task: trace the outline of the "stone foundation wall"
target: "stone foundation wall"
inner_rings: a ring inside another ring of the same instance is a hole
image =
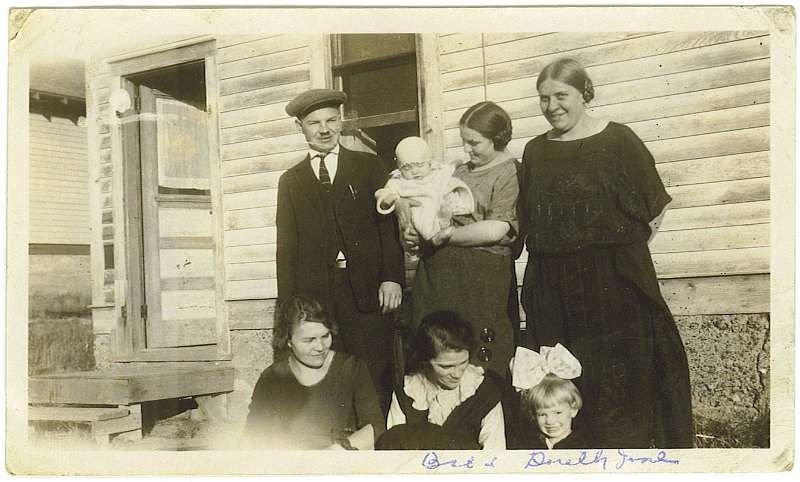
[[[675,319],[683,339],[689,361],[696,431],[702,437],[706,431],[718,432],[727,431],[744,445],[762,446],[765,436],[768,442],[770,353],[770,325],[769,314],[745,314],[741,315],[704,315],[676,316]]]

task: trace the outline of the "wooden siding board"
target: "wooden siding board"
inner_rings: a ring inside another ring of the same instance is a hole
[[[251,107],[221,113],[220,118],[220,125],[222,129],[269,121],[287,119],[288,117],[285,111],[286,102],[277,102],[279,103],[269,104]]]
[[[598,88],[597,106],[658,97],[667,94],[681,94],[690,92],[703,91],[740,84],[769,80],[770,71],[768,59],[759,59],[754,61],[716,67],[711,67],[643,79],[636,81],[608,84]],[[753,93],[745,94],[749,98]]]
[[[231,321],[231,329],[268,329],[273,327],[275,304],[275,299],[260,299],[256,300],[232,300],[227,303],[229,318]]]
[[[304,154],[297,151],[291,151],[289,152],[229,160],[224,162],[222,168],[224,177],[233,177],[241,175],[254,174],[279,171],[284,171],[296,165],[304,159]]]
[[[238,263],[276,261],[276,244],[260,244],[254,245],[232,246],[225,246],[225,257],[228,262],[232,264]]]
[[[643,141],[688,137],[698,135],[768,126],[770,118],[769,104],[757,104],[716,111],[704,112],[659,119],[636,122],[628,124]]]
[[[267,279],[265,280],[227,281],[227,288],[227,299],[240,299],[277,298],[277,281],[273,279]]]
[[[264,139],[294,134],[299,131],[293,119],[289,118],[285,116],[283,119],[275,120],[222,129],[221,134],[222,145],[225,145]]]
[[[274,153],[291,152],[307,150],[308,146],[304,138],[301,134],[297,133],[289,135],[236,143],[236,144],[221,145],[221,153],[224,161],[252,156],[267,152]]]
[[[770,278],[768,274],[756,275],[715,277],[661,280],[659,283],[662,295],[669,306],[673,315],[760,313],[768,313],[770,309]]]
[[[234,94],[253,91],[256,90],[308,81],[310,77],[309,67],[305,64],[287,67],[279,69],[265,71],[227,79],[220,81],[220,94],[224,96]]]
[[[672,187],[666,189],[673,198],[670,208],[674,209],[687,207],[717,205],[755,201],[762,201],[770,199],[770,177],[745,179]]]
[[[271,227],[253,228],[234,230],[229,230],[225,232],[225,247],[245,246],[267,244],[272,244],[276,243],[276,227],[270,226]]]
[[[567,56],[569,51],[586,48],[596,48],[602,45],[625,41],[636,38],[657,35],[659,32],[560,32],[550,34],[510,41],[497,45],[491,45],[486,47],[486,60],[488,65],[515,61],[552,54]]]
[[[441,76],[442,82],[442,88],[443,92],[449,92],[479,86],[483,87],[485,76],[485,69],[481,66],[467,69],[457,70],[446,72],[442,72]]]
[[[259,173],[236,176],[232,176],[223,178],[223,191],[226,195],[237,192],[248,192],[268,189],[277,188],[280,176],[284,173],[281,171],[269,171]]]
[[[477,33],[455,33],[457,34],[445,35],[439,35],[438,39],[439,45],[439,50],[441,54],[447,54],[464,50],[467,50],[481,47],[483,34]]]
[[[277,279],[276,268],[276,263],[272,261],[270,262],[259,262],[235,264],[229,264],[226,273],[226,280],[231,281],[256,280],[265,279]]]
[[[665,186],[679,186],[683,185],[765,177],[770,175],[769,151],[756,152],[698,159],[691,159],[657,164],[657,168]]]
[[[277,206],[277,189],[265,189],[265,190],[241,192],[231,193],[226,196],[224,202],[226,211],[231,211],[244,209]]]
[[[308,36],[304,34],[279,34],[281,35],[265,36],[219,49],[218,54],[218,62],[221,66],[227,63],[264,55],[309,46],[309,41]]]
[[[770,201],[757,201],[713,206],[705,206],[677,209],[668,209],[659,233],[668,231],[705,228],[768,223],[770,219]]]
[[[518,40],[547,35],[552,35],[552,32],[522,32],[500,33],[488,32],[484,34],[484,40],[486,45],[493,45],[502,43],[511,42]]]
[[[472,68],[481,67],[481,71],[484,64],[483,50],[478,48],[440,55],[439,64],[440,70],[443,74],[448,72],[459,71]]]
[[[287,102],[300,93],[311,88],[308,81],[281,85],[223,96],[220,99],[220,111],[224,112],[251,107],[282,102]]]
[[[769,273],[770,247],[753,247],[727,250],[718,250],[699,252],[671,253],[663,253],[653,254],[653,262],[659,278],[693,277],[710,276],[723,276],[741,274]]]
[[[769,58],[769,37],[762,34],[736,40],[701,46],[695,49],[681,50],[658,55],[630,59],[604,64],[598,63],[594,66],[587,68],[587,72],[597,85],[603,85],[649,78],[655,76],[695,71],[699,68],[721,67],[751,61]]]
[[[728,226],[680,231],[668,231],[660,232],[654,237],[649,246],[652,253],[686,252],[692,252],[769,246],[770,236],[770,227],[768,223],[762,224]]]
[[[657,162],[668,162],[696,158],[711,157],[769,150],[769,127],[764,127],[754,128],[691,136],[691,138],[681,138],[651,141],[645,143]]]
[[[276,207],[265,207],[259,208],[244,209],[235,211],[228,211],[224,213],[224,220],[225,229],[229,230],[275,226]]]
[[[285,68],[308,63],[309,57],[307,46],[297,48],[280,52],[271,53],[256,57],[236,60],[219,65],[220,79],[223,80],[258,73]]]
[[[632,39],[627,41],[597,46],[592,46],[569,52],[570,56],[587,68],[592,66],[616,62],[620,59],[633,59],[658,56],[684,50],[694,50],[703,47],[756,37],[763,37],[765,32],[753,32],[737,31],[721,32],[699,31],[697,32],[671,32]],[[487,76],[491,84],[526,76],[537,75],[545,66],[558,58],[565,56],[564,51],[539,57],[491,65],[487,66]],[[619,75],[630,80],[628,73],[619,65]],[[657,68],[649,72],[657,72]],[[694,52],[696,57],[700,52]]]

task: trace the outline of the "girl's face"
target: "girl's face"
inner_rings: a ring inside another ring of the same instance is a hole
[[[579,121],[585,112],[585,105],[582,94],[579,90],[568,84],[551,79],[547,79],[540,84],[538,90],[540,98],[540,107],[543,113],[553,128],[559,135],[567,132],[573,128]]]
[[[486,165],[494,159],[500,153],[494,149],[494,142],[476,131],[461,124],[460,129],[460,136],[462,140],[464,152],[468,154],[473,165],[478,166]]]
[[[561,440],[571,433],[572,429],[571,427],[573,418],[577,415],[578,410],[571,407],[570,403],[561,402],[553,406],[538,408],[536,410],[536,419],[538,427],[545,436],[551,439]]]
[[[448,350],[440,353],[430,361],[430,368],[427,374],[429,380],[434,383],[447,390],[451,390],[457,388],[469,362],[469,352],[465,350],[456,351],[452,350]]]
[[[331,347],[332,339],[332,335],[329,328],[322,323],[314,322],[304,322],[294,328],[291,335],[288,345],[294,358],[302,364],[311,368],[320,368],[324,363]]]

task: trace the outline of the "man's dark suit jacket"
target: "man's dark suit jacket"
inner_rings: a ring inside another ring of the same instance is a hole
[[[378,310],[378,289],[381,282],[390,280],[404,285],[404,260],[394,217],[381,215],[376,212],[374,192],[385,185],[388,175],[381,159],[372,154],[347,150],[340,146],[338,166],[333,184],[333,201],[335,205],[336,217],[346,249],[348,273],[357,308],[363,312]],[[277,217],[277,265],[278,297],[280,301],[301,294],[315,298],[330,310],[335,306],[332,280],[337,241],[336,237],[328,234],[329,208],[323,199],[308,155],[305,160],[285,172],[279,179]]]

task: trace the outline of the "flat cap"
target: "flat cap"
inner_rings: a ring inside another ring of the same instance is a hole
[[[320,108],[327,107],[337,107],[343,103],[347,97],[345,93],[341,91],[329,89],[312,89],[299,94],[286,105],[285,111],[289,116],[296,117],[300,119],[309,113]]]

